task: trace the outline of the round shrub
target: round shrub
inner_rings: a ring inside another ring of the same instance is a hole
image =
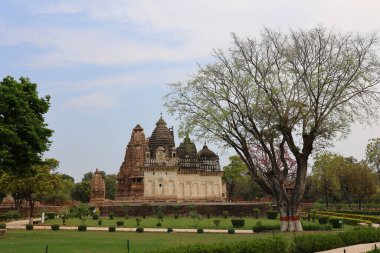
[[[60,229],[60,225],[58,224],[53,224],[52,226],[51,224],[51,229],[54,231],[58,231]]]
[[[143,233],[144,232],[144,228],[140,227],[138,227],[137,229],[136,227],[136,232],[139,233]]]
[[[216,219],[214,220],[213,221],[214,225],[217,227],[219,227],[221,220],[220,219]]]
[[[112,226],[108,228],[108,231],[111,232],[116,232],[116,228]]]
[[[56,213],[54,212],[47,212],[46,215],[49,220],[54,219],[55,219],[56,215]]]
[[[4,223],[0,223],[0,229],[6,229],[6,224]]]
[[[267,211],[267,218],[270,219],[276,219],[278,215],[278,212],[276,211]]]
[[[253,210],[253,214],[256,219],[258,219],[259,218],[260,210],[259,208],[254,208]]]
[[[173,228],[168,228],[167,231],[167,233],[169,233],[173,232]]]
[[[227,211],[223,211],[222,214],[225,219],[228,218],[229,214],[229,212]]]
[[[201,233],[200,234],[204,233],[204,232],[203,228],[198,228],[197,231],[197,233]]]
[[[113,213],[109,213],[109,219],[113,220],[112,219],[114,218],[114,214]]]
[[[233,229],[228,229],[228,234],[235,234],[235,230]]]
[[[333,228],[341,228],[342,226],[341,219],[339,218],[330,218],[329,221]]]
[[[87,226],[85,225],[79,225],[78,227],[78,231],[86,231],[87,230]]]
[[[31,224],[27,224],[26,226],[26,230],[33,230],[33,225]]]
[[[95,213],[92,215],[92,219],[94,220],[98,220],[99,219],[99,215]]]
[[[102,220],[98,220],[98,224],[99,226],[102,225]]]
[[[116,222],[117,226],[123,226],[124,225],[124,221],[118,221]]]
[[[238,228],[244,227],[245,223],[245,220],[243,219],[231,219],[231,224],[232,222],[233,227]]]
[[[129,216],[127,215],[125,215],[125,219],[129,219]]]
[[[327,216],[319,216],[318,219],[319,224],[325,225],[323,224],[328,224],[329,220],[329,217]]]
[[[161,222],[158,222],[156,225],[157,227],[161,227],[162,226]]]

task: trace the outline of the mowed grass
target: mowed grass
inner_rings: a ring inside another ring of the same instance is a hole
[[[239,217],[231,217],[227,218],[219,217],[210,217],[209,219],[205,217],[198,221],[198,224],[192,219],[190,217],[182,216],[177,219],[173,217],[169,216],[165,216],[161,223],[161,227],[157,226],[158,220],[156,217],[149,216],[144,219],[140,217],[130,217],[127,219],[124,217],[116,217],[112,220],[107,217],[99,217],[102,221],[102,225],[98,225],[98,220],[93,220],[90,216],[86,220],[85,225],[89,227],[108,227],[112,226],[117,227],[117,221],[123,221],[124,225],[118,227],[123,227],[136,228],[137,226],[136,218],[141,218],[140,227],[149,228],[190,228],[192,229],[196,228],[211,229],[227,229],[234,228],[231,223],[231,219],[239,219]],[[261,218],[257,219],[249,217],[242,217],[245,221],[245,227],[237,229],[251,230],[254,225],[258,222],[260,222],[264,225],[272,225],[280,223],[279,219],[271,220],[273,219]],[[66,226],[77,226],[81,224],[81,220],[76,218],[66,220]],[[62,225],[62,219],[55,219],[53,220],[47,220],[44,225],[48,225],[57,224]],[[302,224],[308,225],[315,224],[319,224],[317,220],[315,222],[304,220],[302,220]],[[218,227],[212,222],[216,219],[220,219],[220,223]],[[353,228],[353,227],[345,224],[344,230]]]
[[[233,242],[244,240],[251,240],[258,237],[273,236],[269,233],[255,234],[213,234],[209,233],[205,234],[189,233],[152,233],[118,232],[114,233],[95,231],[88,231],[84,232],[74,231],[41,231],[35,230],[31,231],[21,230],[8,230],[5,238],[0,239],[0,253],[40,253],[45,252],[45,246],[48,245],[48,253],[106,253],[110,252],[115,253],[123,253],[127,252],[127,240],[130,240],[131,252],[148,252],[154,249],[172,247],[182,245],[188,245],[196,243]]]
[[[198,221],[194,220],[189,217],[180,217],[177,219],[170,217],[164,217],[161,223],[163,228],[193,228],[216,229],[226,229],[233,228],[231,221],[231,218],[211,217],[208,219],[205,217]],[[119,227],[126,227],[133,228],[137,227],[136,218],[141,218],[140,227],[149,228],[156,228],[159,220],[155,217],[147,217],[144,219],[140,217],[130,217],[127,219],[124,217],[116,217],[112,220],[109,219],[109,217],[99,217],[102,221],[102,227],[116,226],[116,221],[123,221],[124,225]],[[259,220],[263,224],[279,224],[279,220],[272,220],[264,218],[259,219],[243,217],[245,224],[244,228],[238,228],[241,229],[251,229]],[[65,221],[67,226],[77,226],[81,224],[81,219],[69,219]],[[85,223],[88,226],[96,227],[100,225],[98,225],[98,220],[93,220],[90,216]],[[54,220],[48,220],[44,223],[47,225],[58,224],[62,225],[62,219],[56,219]],[[220,223],[218,227],[214,225],[213,221],[216,219],[220,219]],[[235,219],[240,219],[237,217],[232,217]]]

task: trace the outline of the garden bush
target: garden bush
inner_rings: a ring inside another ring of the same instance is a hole
[[[229,215],[229,211],[223,211],[222,214],[225,219],[228,218]]]
[[[26,226],[26,230],[33,230],[33,225],[31,224],[27,224]]]
[[[55,219],[56,217],[56,213],[54,212],[48,212],[47,211],[46,216],[49,220]]]
[[[136,227],[136,232],[139,233],[143,233],[144,232],[144,228],[140,227],[138,227],[137,229]]]
[[[244,227],[245,223],[245,220],[243,219],[231,219],[231,224],[232,222],[233,227],[238,228]]]
[[[99,219],[99,215],[95,213],[92,215],[92,219],[94,220],[98,220]]]
[[[270,219],[276,219],[278,215],[278,211],[267,211],[267,218]]]
[[[116,224],[118,226],[123,226],[124,225],[124,221],[117,221]]]
[[[51,229],[54,231],[58,231],[60,229],[60,225],[58,224],[53,224],[52,226],[51,224]]]
[[[116,232],[116,228],[113,226],[112,226],[108,228],[108,231],[111,232]]]
[[[87,226],[85,225],[79,225],[78,227],[78,231],[86,231],[87,230]]]
[[[254,208],[253,210],[253,214],[256,219],[258,219],[260,213],[260,209],[258,208]]]
[[[173,232],[173,228],[167,228],[167,233],[169,233]]]
[[[157,222],[156,226],[159,227],[163,226],[162,225],[161,222]]]
[[[295,248],[295,252],[298,253],[310,253],[322,251],[337,248],[345,246],[339,235],[335,234],[316,234],[314,235],[308,235],[298,236],[294,238]]]
[[[5,214],[0,214],[0,221],[6,221],[6,217]]]
[[[255,226],[253,226],[253,232],[272,231],[275,230],[280,230],[280,224],[264,225],[261,224],[261,222],[257,222]]]
[[[204,232],[203,228],[198,228],[197,231],[197,233],[203,233]]]
[[[4,223],[0,223],[0,229],[6,229],[6,224]]]
[[[4,214],[5,216],[5,220],[16,220],[21,218],[20,212],[19,211],[15,211],[12,210],[8,211]]]
[[[239,253],[283,253],[290,252],[293,247],[291,240],[286,239],[282,237],[274,237],[272,238],[259,238],[254,240],[234,242],[230,243],[223,243],[201,244],[197,244],[182,246],[171,248],[159,249],[155,251],[151,251],[151,253],[232,253],[230,252]]]
[[[217,227],[219,227],[221,220],[219,219],[215,219],[214,221],[213,219],[213,224]]]
[[[359,227],[352,230],[339,233],[338,234],[341,238],[345,245],[352,245],[365,243],[369,243],[376,242],[380,241],[380,229],[370,228],[363,228]]]
[[[228,234],[235,234],[235,230],[233,229],[228,229]]]
[[[329,224],[322,225],[318,224],[303,224],[302,226],[303,230],[308,231],[323,231],[332,230],[332,226]]]
[[[113,213],[109,213],[109,219],[113,220],[112,219],[114,218],[114,214]]]
[[[330,225],[331,224],[333,228],[342,228],[342,222],[341,224],[342,219],[340,218],[330,218],[329,221]]]
[[[102,225],[102,220],[98,220],[98,224],[99,226]]]
[[[328,224],[329,218],[328,216],[318,216],[318,220],[319,224],[325,225],[323,224]]]

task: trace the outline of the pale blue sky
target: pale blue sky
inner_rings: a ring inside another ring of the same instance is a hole
[[[210,51],[214,48],[227,48],[231,40],[230,33],[235,32],[241,36],[257,36],[264,26],[286,31],[290,28],[308,28],[321,24],[344,31],[365,32],[380,31],[380,0],[350,1],[346,0],[268,1],[237,0],[233,1],[211,0],[172,1],[156,0],[72,0],[60,1],[50,0],[20,1],[0,0],[0,78],[10,74],[15,77],[26,76],[38,84],[40,95],[51,94],[52,105],[46,119],[50,127],[55,130],[51,149],[45,156],[60,159],[60,172],[67,173],[79,181],[84,173],[98,168],[109,173],[117,173],[133,128],[138,122],[144,127],[146,135],[150,135],[161,112],[169,125],[177,126],[175,119],[166,115],[162,98],[168,91],[166,83],[183,81],[197,69],[197,63],[203,64],[211,60]],[[348,139],[337,143],[335,150],[345,155],[353,155],[360,159],[364,157],[364,148],[369,138],[380,137],[380,126],[366,127],[355,125]],[[219,150],[223,167],[231,153]],[[201,149],[202,143],[197,144]]]

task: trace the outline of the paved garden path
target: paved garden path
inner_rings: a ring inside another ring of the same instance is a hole
[[[360,253],[364,253],[373,249],[374,249],[374,245],[376,244],[379,249],[380,245],[380,242],[376,243],[361,244],[345,247],[334,249],[325,251],[317,252],[320,253]]]

